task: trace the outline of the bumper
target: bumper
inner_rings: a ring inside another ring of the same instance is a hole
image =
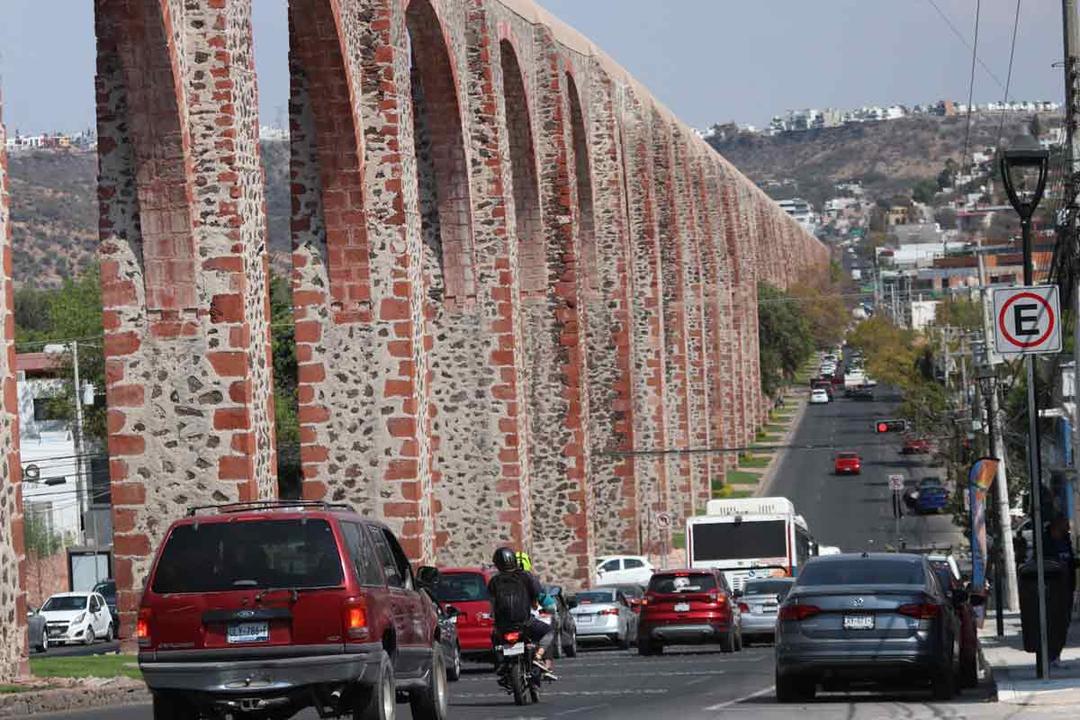
[[[917,637],[894,641],[855,643],[848,642],[812,644],[808,643],[789,644],[781,637],[776,649],[776,666],[779,673],[805,677],[857,679],[896,682],[908,679],[921,680],[940,670],[947,656],[938,650],[930,639]]]
[[[153,653],[140,654],[139,667],[149,688],[154,691],[183,691],[227,698],[253,695],[283,695],[307,686],[347,682],[373,683],[377,677],[382,655],[381,643],[373,643],[332,654],[320,654],[235,660],[225,658],[210,660],[169,659],[149,658]]]
[[[602,621],[582,622],[580,618],[576,618],[577,626],[576,624],[577,635],[579,639],[586,639],[590,637],[607,636],[619,634],[620,630],[617,616],[609,619],[606,618]]]
[[[741,631],[744,636],[757,635],[766,635],[773,636],[775,635],[777,619],[776,615],[756,615],[747,613],[743,613],[741,619]]]
[[[58,645],[72,643],[82,643],[88,626],[86,623],[81,625],[68,627],[58,634],[55,634],[46,627],[46,631],[49,643],[53,645]]]
[[[639,638],[646,640],[661,641],[665,643],[688,644],[718,641],[733,631],[731,623],[717,624],[701,623],[703,624],[678,624],[643,627],[639,629]]]

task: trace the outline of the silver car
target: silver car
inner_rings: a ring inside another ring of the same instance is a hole
[[[576,623],[578,641],[606,639],[624,649],[628,649],[637,636],[638,616],[634,613],[626,596],[619,589],[603,587],[579,592],[572,602],[570,611]]]
[[[954,611],[924,556],[906,554],[862,553],[813,558],[806,564],[780,610],[776,636],[776,694],[780,703],[812,699],[820,683],[827,689],[840,689],[858,683],[930,685],[935,699],[948,700],[955,694],[959,655],[959,634]]]
[[[794,578],[776,577],[774,578],[748,579],[741,591],[737,591],[736,595],[742,615],[742,632],[744,643],[759,641],[771,642],[774,640],[779,607],[787,596],[795,582]]]

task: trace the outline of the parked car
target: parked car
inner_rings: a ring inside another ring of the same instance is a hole
[[[462,658],[461,649],[456,627],[458,613],[457,609],[452,606],[444,610],[441,606],[435,603],[440,631],[439,636],[440,648],[443,654],[444,666],[446,670],[446,679],[450,681],[459,681],[461,674]]]
[[[30,609],[27,614],[28,640],[28,645],[32,651],[43,653],[48,650],[49,644],[45,616],[40,613],[37,609]]]
[[[95,592],[66,592],[52,595],[43,604],[39,612],[44,618],[46,625],[49,645],[56,645],[80,643],[86,645],[92,645],[99,639],[109,639],[112,634],[112,617],[102,596]]]
[[[634,583],[627,584],[615,584],[598,586],[598,588],[613,588],[621,591],[629,603],[631,608],[635,614],[640,614],[641,608],[645,593],[645,587]]]
[[[834,473],[838,475],[847,474],[853,474],[857,475],[861,473],[861,459],[858,453],[853,451],[843,451],[837,453],[834,460]]]
[[[638,627],[638,652],[642,655],[662,654],[665,644],[681,644],[719,643],[723,652],[733,652],[742,649],[741,618],[740,610],[722,573],[715,569],[688,569],[654,573],[647,588]]]
[[[927,514],[944,512],[947,508],[950,497],[949,491],[936,479],[931,481],[922,481],[917,487],[914,494],[914,510],[920,514]]]
[[[829,394],[824,388],[816,388],[811,391],[810,400],[809,399],[810,404],[826,404],[830,402]]]
[[[779,607],[786,597],[795,581],[793,578],[748,579],[742,591],[736,591],[735,596],[740,610],[743,640],[747,645],[755,641],[766,641],[770,642],[774,640]]]
[[[494,625],[488,583],[496,573],[493,567],[464,567],[442,568],[433,589],[434,597],[445,610],[451,607],[457,609],[456,628],[463,656],[467,659],[490,659],[493,651],[492,636]]]
[[[94,586],[93,591],[99,593],[103,598],[108,606],[112,621],[113,636],[109,639],[119,639],[119,632],[120,624],[116,598],[116,589],[115,580],[111,579],[107,579]]]
[[[196,508],[170,526],[151,566],[138,613],[136,629],[139,668],[152,694],[155,719],[230,714],[248,717],[286,717],[308,707],[358,718],[381,718],[392,714],[397,696],[409,699],[413,717],[441,720],[447,716],[448,693],[437,611],[428,591],[438,580],[438,570],[426,566],[415,573],[394,533],[383,524],[358,514],[346,505],[312,501],[263,501]]]
[[[597,559],[596,574],[594,585],[606,585],[624,583],[647,585],[654,571],[653,567],[646,557],[627,555],[625,556],[608,556]]]
[[[929,440],[925,438],[907,437],[901,449],[901,454],[928,454],[931,450]]]
[[[949,598],[959,626],[959,686],[967,688],[975,687],[978,683],[979,645],[975,607],[982,604],[985,600],[982,596],[969,593],[961,576],[957,562],[952,555],[938,554],[927,554],[928,562],[937,575],[938,581]]]
[[[541,609],[539,616],[554,627],[555,635],[553,646],[553,651],[556,658],[564,656],[577,657],[577,630],[576,621],[572,613],[567,600],[560,586],[548,586],[544,591],[555,600],[555,608],[552,614]]]
[[[571,612],[577,625],[578,639],[584,641],[601,639],[609,641],[623,649],[627,649],[636,640],[638,617],[632,610],[626,597],[620,590],[605,587],[579,592],[572,601]]]
[[[818,685],[826,682],[829,689],[846,687],[852,683],[865,683],[930,685],[937,700],[948,700],[955,694],[958,656],[957,647],[959,633],[955,616],[949,609],[948,600],[927,560],[918,554],[864,553],[811,558],[801,571],[792,590],[780,608],[775,650],[776,692],[779,702],[796,702],[814,698]]]

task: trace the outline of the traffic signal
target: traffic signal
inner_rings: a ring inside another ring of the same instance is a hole
[[[903,420],[879,420],[875,422],[875,433],[902,432],[907,429],[907,421]]]

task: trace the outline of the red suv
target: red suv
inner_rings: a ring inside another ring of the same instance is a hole
[[[348,506],[306,501],[268,501],[195,508],[170,527],[152,565],[141,601],[136,628],[139,667],[152,694],[155,720],[231,714],[248,718],[280,718],[314,705],[320,713],[346,713],[356,718],[391,718],[397,694],[408,695],[414,717],[438,720],[447,717],[447,687],[435,605],[423,588],[435,583],[438,573],[434,568],[421,568],[416,577],[394,534],[386,526],[356,514]]]
[[[850,451],[838,452],[834,460],[834,472],[836,475],[847,474],[861,474],[861,459],[858,453]]]
[[[438,580],[434,588],[435,599],[446,609],[452,607],[457,609],[456,624],[462,655],[468,657],[489,657],[492,652],[493,617],[488,585],[489,581],[496,573],[496,569],[480,567],[463,567],[459,568],[441,568]]]
[[[723,652],[742,650],[741,614],[722,573],[714,569],[689,569],[657,572],[652,575],[642,605],[638,628],[638,651],[640,655],[662,654],[664,644],[694,644],[718,641]]]

